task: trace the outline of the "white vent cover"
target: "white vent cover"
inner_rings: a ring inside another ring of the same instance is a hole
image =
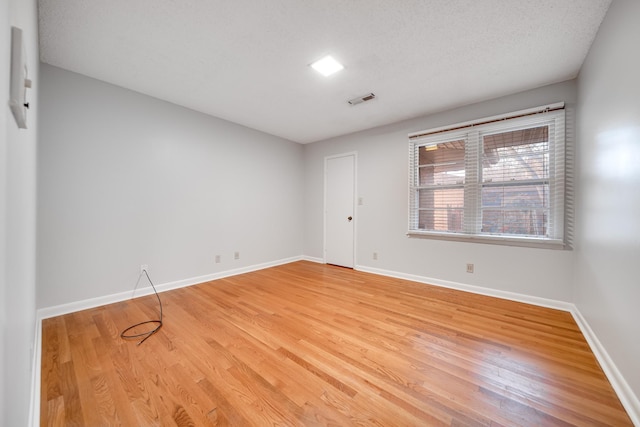
[[[361,103],[375,99],[375,94],[371,93],[355,98],[348,101],[348,103],[352,105],[356,105]]]

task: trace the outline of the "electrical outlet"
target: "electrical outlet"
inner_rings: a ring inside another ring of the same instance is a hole
[[[215,263],[220,263],[221,261],[221,257],[220,255],[216,255],[215,258]]]
[[[377,252],[373,252],[373,260],[378,260],[378,254]]]
[[[240,253],[238,252],[234,252],[234,259],[237,260],[240,258]]]
[[[467,263],[466,265],[466,269],[467,273],[474,273],[474,264],[472,263]]]
[[[146,271],[148,272],[148,266],[147,264],[143,264],[141,265],[140,266],[140,273],[144,273],[142,272]]]

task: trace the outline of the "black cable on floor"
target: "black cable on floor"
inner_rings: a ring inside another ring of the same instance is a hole
[[[163,309],[161,300],[157,291],[145,268],[143,269],[139,277],[138,282],[143,273],[145,274],[148,280],[151,285],[158,300],[159,305],[160,309],[160,316],[159,320],[150,320],[141,322],[128,327],[120,334],[121,338],[126,339],[133,339],[145,336],[137,345],[141,344],[151,336],[157,332],[163,325]],[[149,331],[135,334],[128,334],[127,332],[137,327],[146,324],[158,324],[155,328]]]

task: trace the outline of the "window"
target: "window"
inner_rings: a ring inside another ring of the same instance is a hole
[[[543,107],[496,118],[491,118],[410,135],[410,204],[409,235],[421,235],[430,237],[479,240],[492,243],[507,243],[534,246],[560,246],[564,245],[565,201],[565,145],[564,104],[557,104],[550,107]]]

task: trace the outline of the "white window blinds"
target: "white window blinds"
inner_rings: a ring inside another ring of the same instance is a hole
[[[447,128],[410,135],[410,195],[409,234],[419,234],[438,237],[455,236],[517,241],[543,241],[561,245],[564,240],[565,182],[565,164],[564,109],[556,105],[553,112],[547,107],[524,113],[514,113],[514,117],[492,118],[470,124],[455,125]]]

